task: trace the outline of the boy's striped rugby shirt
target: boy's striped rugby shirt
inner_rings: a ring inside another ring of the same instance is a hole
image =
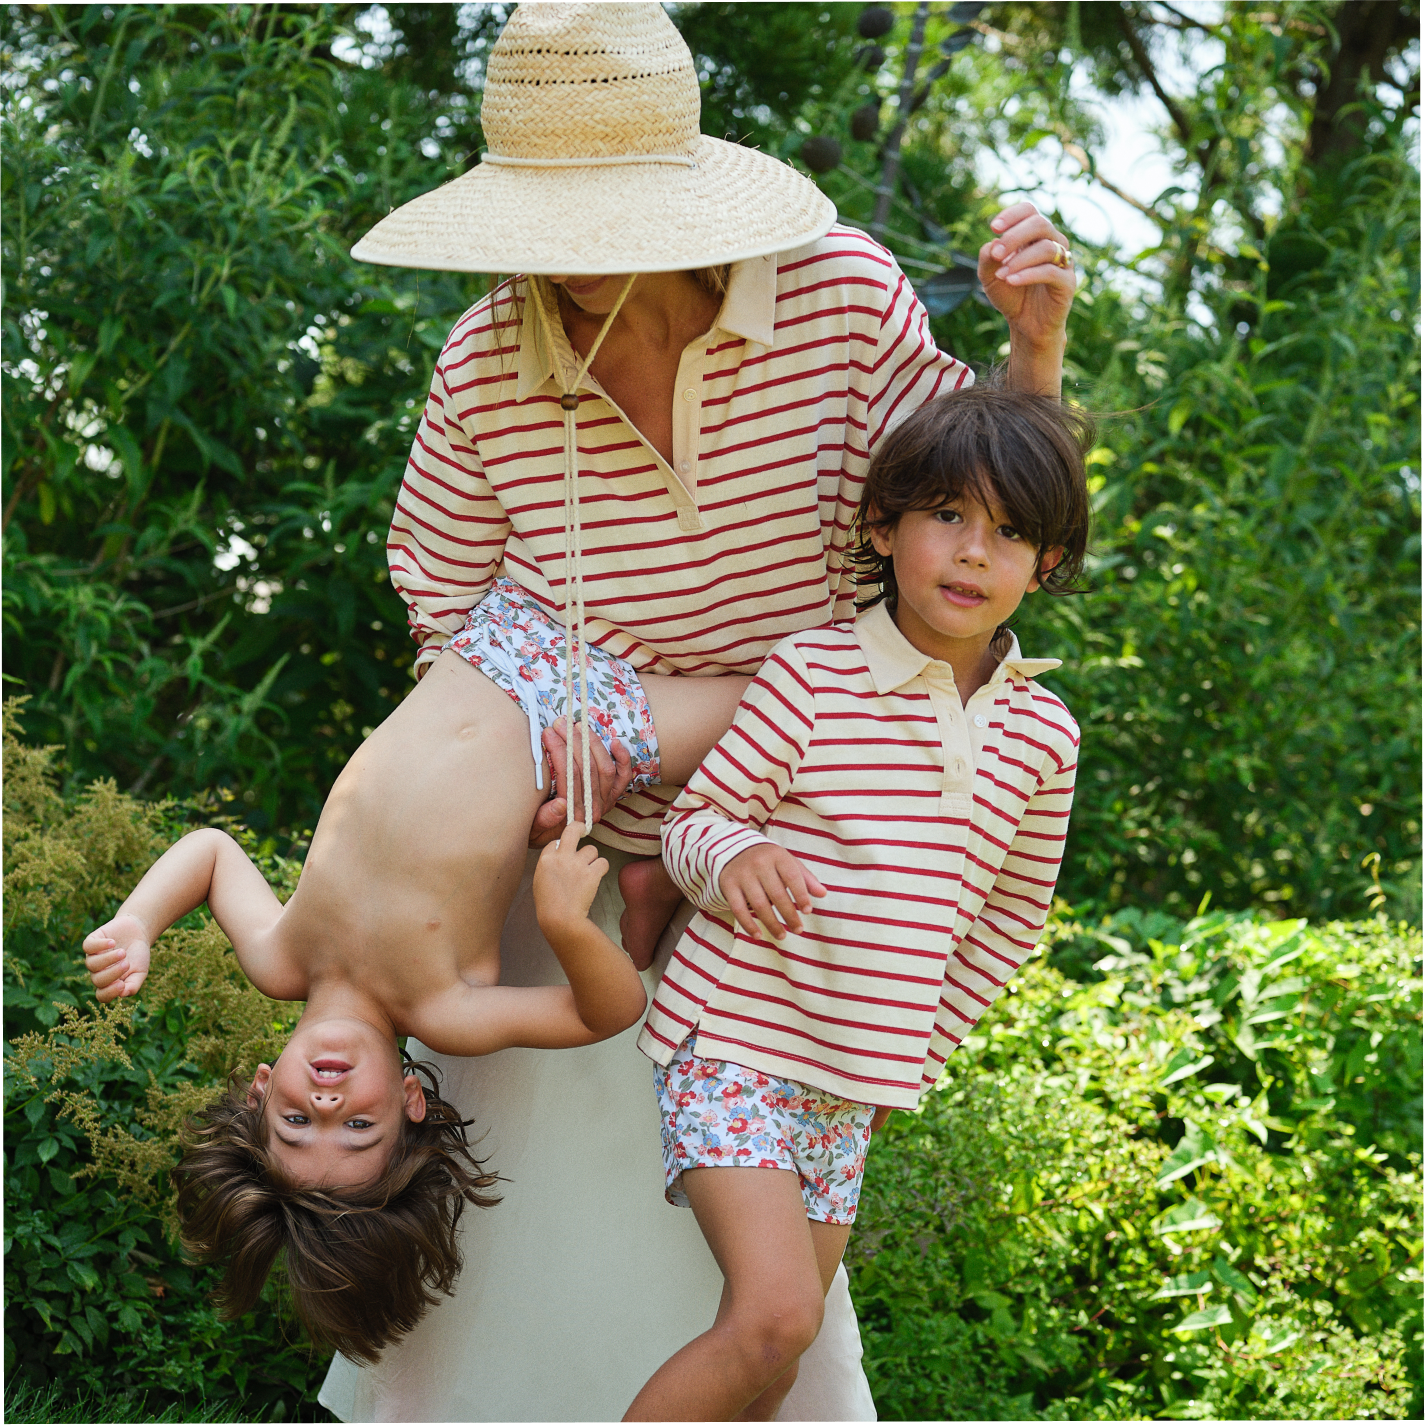
[[[1059,662],[1023,659],[1013,639],[993,678],[962,707],[951,668],[914,650],[881,604],[853,624],[793,635],[777,646],[750,687],[728,732],[679,796],[664,828],[665,863],[699,911],[672,954],[638,1043],[660,1065],[695,1027],[700,1055],[790,1078],[862,1103],[911,1108],[1033,948],[1045,924],[1062,855],[1077,765],[1078,727],[1062,702],[1033,679]],[[797,934],[753,940],[738,927],[719,891],[720,872],[734,856],[766,839],[791,850],[826,888]]]
[[[968,367],[936,349],[923,308],[888,252],[859,231],[838,227],[808,248],[734,264],[715,328],[685,349],[678,370],[672,466],[648,445],[590,375],[584,381],[578,428],[588,637],[641,672],[711,675],[755,672],[773,645],[790,633],[853,617],[855,584],[846,543],[872,449],[897,420],[943,391],[972,383]],[[392,579],[407,606],[419,664],[433,660],[500,573],[516,581],[563,622],[563,426],[555,364],[573,378],[575,355],[555,322],[556,351],[547,352],[539,321],[522,319],[529,288],[520,278],[475,305],[457,322],[438,361],[393,518],[387,547]],[[659,824],[676,789],[655,788],[623,800],[594,832],[604,842],[650,856],[659,852]]]

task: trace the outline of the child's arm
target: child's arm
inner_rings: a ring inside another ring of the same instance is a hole
[[[230,836],[211,827],[185,835],[152,866],[112,919],[92,932],[83,943],[86,965],[100,1002],[136,994],[149,973],[152,943],[176,921],[205,902],[232,945],[244,971],[257,987],[276,998],[299,998],[301,994],[277,993],[293,987],[275,982],[275,968],[265,962],[263,939],[283,910],[281,903],[251,861]]]
[[[743,697],[728,732],[707,755],[672,808],[663,828],[664,861],[669,873],[687,897],[706,911],[731,913],[748,935],[759,936],[758,920],[775,939],[783,938],[785,926],[800,931],[800,915],[811,910],[810,896],[824,896],[825,889],[798,859],[760,831],[789,793],[808,746],[815,721],[815,697],[802,652],[793,640],[786,640],[771,653]]]
[[[579,846],[577,827],[544,848],[535,873],[534,890],[537,918],[569,981],[567,986],[525,987],[505,986],[463,987],[424,1006],[411,1028],[431,1050],[474,1057],[511,1047],[554,1049],[587,1045],[615,1035],[636,1022],[647,1005],[641,978],[627,955],[589,919],[588,912],[608,865],[593,846]]]

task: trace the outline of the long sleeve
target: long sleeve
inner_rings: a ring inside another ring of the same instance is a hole
[[[748,848],[768,840],[760,829],[787,795],[807,748],[815,721],[815,698],[802,652],[789,639],[774,649],[744,695],[728,732],[711,751],[673,805],[663,828],[663,859],[672,877],[692,902],[705,910],[727,911],[720,887],[721,872],[731,859]]]
[[[888,276],[890,300],[883,314],[880,337],[871,374],[866,436],[868,453],[873,453],[886,433],[908,415],[938,395],[973,384],[973,373],[963,362],[938,350],[930,330],[928,315],[909,282],[892,260]]]
[[[487,479],[477,451],[460,420],[460,403],[468,395],[449,359],[462,331],[458,325],[434,371],[430,392],[408,462],[391,525],[387,547],[392,582],[406,604],[412,636],[418,645],[417,666],[434,659],[445,642],[460,630],[467,615],[494,581],[511,528],[509,518]]]
[[[1047,920],[1062,859],[1077,770],[1078,736],[1074,728],[1073,759],[1065,761],[1051,753],[1051,767],[1028,802],[979,914],[949,957],[940,1004],[926,1062],[925,1084],[930,1087],[946,1059],[984,1014],[1035,947]]]

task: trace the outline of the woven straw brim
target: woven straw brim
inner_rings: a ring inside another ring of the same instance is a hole
[[[691,148],[696,168],[663,163],[541,168],[498,166],[490,162],[394,210],[352,248],[354,259],[380,264],[455,271],[591,275],[670,271],[710,267],[802,246],[824,235],[836,219],[835,206],[808,180],[789,166],[756,151],[700,135]]]

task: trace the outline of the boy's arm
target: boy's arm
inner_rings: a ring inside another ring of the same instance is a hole
[[[1037,944],[1048,917],[1062,858],[1077,768],[1078,733],[1071,723],[1073,741],[1064,754],[1055,758],[1026,807],[994,883],[978,915],[949,959],[926,1068],[926,1080],[933,1082],[947,1057],[973,1028]]]
[[[229,835],[213,827],[186,834],[152,866],[112,919],[92,932],[83,943],[86,965],[101,1002],[136,994],[148,975],[153,942],[178,919],[205,903],[234,947],[240,965],[257,988],[275,998],[300,998],[266,962],[264,938],[281,913],[282,905],[249,858]]]
[[[772,651],[745,693],[726,735],[714,746],[674,804],[663,827],[664,862],[670,874],[689,899],[705,910],[730,910],[720,879],[732,860],[752,848],[772,845],[760,830],[788,794],[809,743],[815,720],[815,697],[801,650],[788,639]]]
[[[438,1052],[475,1057],[509,1047],[554,1048],[578,1047],[608,1038],[633,1024],[647,1007],[643,982],[628,956],[589,919],[588,911],[608,865],[593,846],[579,846],[577,827],[544,849],[536,871],[534,889],[538,920],[568,979],[568,986],[524,987],[505,986],[463,987],[425,1007],[413,1028],[422,1042]]]

